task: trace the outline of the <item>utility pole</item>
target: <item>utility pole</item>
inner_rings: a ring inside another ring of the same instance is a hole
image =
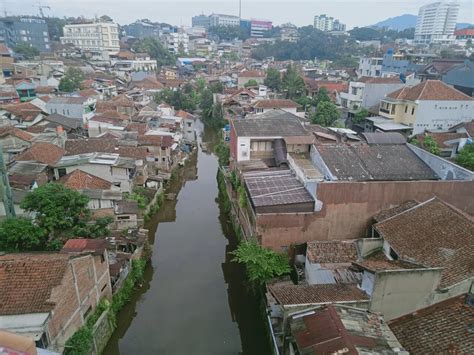
[[[241,20],[242,19],[241,16],[242,2],[242,0],[239,0],[239,19]]]
[[[0,143],[0,195],[3,201],[5,212],[7,218],[15,217],[16,215],[15,211],[12,197],[12,193],[8,177],[8,174],[3,156],[3,148]]]

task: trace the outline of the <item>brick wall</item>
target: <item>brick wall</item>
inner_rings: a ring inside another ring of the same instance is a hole
[[[319,212],[307,213],[256,215],[257,233],[261,237],[262,245],[277,250],[295,243],[300,243],[312,240],[343,240],[363,237],[371,223],[373,215],[384,209],[390,208],[411,199],[422,202],[436,196],[469,214],[474,215],[474,181],[416,181],[412,182],[347,182],[319,183],[317,189],[317,199],[322,202],[322,208]]]
[[[56,304],[48,323],[48,329],[49,337],[52,347],[58,350],[62,350],[67,339],[84,324],[84,317],[92,312],[103,297],[111,299],[112,292],[109,273],[107,253],[104,253],[104,259],[99,256],[85,255],[71,258],[64,276],[61,285],[53,289],[50,300]]]

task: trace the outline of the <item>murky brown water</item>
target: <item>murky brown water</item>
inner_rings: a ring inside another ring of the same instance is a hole
[[[244,272],[241,266],[231,262],[228,253],[235,249],[237,242],[229,224],[219,205],[216,176],[217,170],[217,158],[212,154],[199,151],[197,158],[178,171],[178,175],[171,185],[171,192],[179,193],[176,201],[166,201],[162,208],[148,225],[153,252],[151,266],[147,267],[144,285],[122,311],[118,320],[118,327],[104,352],[108,355],[113,354],[251,354],[265,355],[270,353],[267,337],[257,298],[246,291]],[[203,141],[216,141],[215,132],[205,131]]]

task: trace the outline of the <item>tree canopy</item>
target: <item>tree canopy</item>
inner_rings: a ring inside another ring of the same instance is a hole
[[[258,285],[262,285],[272,278],[286,274],[288,274],[291,270],[287,257],[282,254],[279,254],[269,249],[261,247],[254,239],[250,241],[242,241],[233,253],[234,257],[233,261],[240,263],[245,264],[249,280]]]
[[[59,90],[65,92],[72,92],[78,89],[79,89],[81,84],[84,79],[84,75],[82,71],[78,68],[72,67],[68,67],[64,75],[61,79],[59,85]]]
[[[460,152],[456,158],[456,163],[472,171],[474,171],[474,144],[466,144]]]
[[[248,88],[249,87],[254,87],[258,86],[258,82],[254,79],[251,79],[245,83],[244,86],[244,87]]]
[[[281,75],[279,70],[275,68],[269,68],[266,73],[266,78],[264,82],[265,85],[269,88],[275,91],[279,91],[281,88],[282,83],[281,79]]]
[[[33,223],[30,219],[24,218],[9,218],[0,222],[0,251],[13,252],[21,252],[28,251],[45,250],[47,247],[48,238],[42,229],[35,225]]]
[[[305,85],[303,80],[301,76],[295,67],[291,65],[288,65],[282,81],[282,88],[286,95],[286,98],[291,99],[301,96],[304,91]]]
[[[33,59],[34,57],[39,55],[39,50],[36,48],[25,42],[20,42],[12,48],[15,53],[19,55],[20,55],[26,59]]]
[[[324,101],[320,101],[317,106],[316,111],[311,117],[312,123],[321,125],[322,126],[329,127],[333,125],[340,117],[340,113],[337,107],[332,102]]]
[[[236,39],[244,40],[249,39],[250,35],[249,31],[242,28],[238,26],[226,26],[221,25],[215,26],[210,27],[208,31],[209,35],[219,37],[220,40],[228,41]]]
[[[153,59],[157,60],[157,62],[160,66],[165,65],[173,65],[176,61],[176,57],[167,50],[157,39],[153,38],[145,38],[138,41],[133,45],[133,49],[137,52],[148,53]]]

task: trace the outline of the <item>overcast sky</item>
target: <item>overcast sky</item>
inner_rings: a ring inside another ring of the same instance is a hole
[[[242,18],[270,19],[275,25],[290,22],[299,26],[312,24],[315,14],[327,14],[334,17],[347,24],[349,28],[374,24],[379,21],[406,13],[417,14],[418,8],[422,5],[433,2],[428,0],[401,0],[397,1],[383,0],[276,0],[242,0]],[[41,4],[51,6],[51,10],[44,10],[46,14],[58,16],[80,16],[91,17],[98,15],[107,14],[120,24],[127,24],[139,18],[147,18],[153,21],[189,26],[193,15],[202,13],[209,14],[213,12],[238,15],[239,0],[132,0],[40,0]],[[0,0],[3,6],[3,10],[10,14],[39,14],[36,5],[39,0]],[[474,23],[473,0],[459,0],[461,7],[458,22],[467,22]]]

